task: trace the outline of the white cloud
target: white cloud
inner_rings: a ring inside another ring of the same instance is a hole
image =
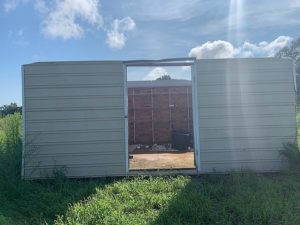
[[[132,30],[135,28],[135,24],[134,20],[130,17],[126,17],[120,20],[118,19],[116,19],[113,21],[111,29],[107,31],[107,37],[106,41],[111,48],[118,49],[122,48],[125,44],[126,40],[125,32]]]
[[[282,48],[290,43],[294,39],[287,36],[280,36],[274,40],[270,42],[263,41],[257,44],[252,43],[245,41],[242,46],[234,47],[230,42],[220,40],[211,42],[207,42],[199,46],[192,48],[189,53],[189,57],[206,58],[222,58],[245,57],[272,57],[278,51]]]
[[[191,69],[191,67],[189,66],[183,66],[180,68],[184,71],[190,71]]]
[[[21,28],[17,30],[9,30],[8,35],[9,38],[13,44],[21,47],[26,47],[30,45],[29,41],[26,38],[26,37],[25,33],[24,28]]]
[[[276,52],[277,52],[285,46],[289,44],[289,43],[294,39],[288,36],[279,36],[279,37],[269,43],[265,41],[255,44],[248,42],[244,42],[244,44],[236,50],[236,55],[242,57],[260,57],[258,56],[265,57],[270,57],[274,56]]]
[[[167,71],[163,68],[161,67],[157,67],[155,68],[148,73],[144,78],[144,80],[155,80],[160,77],[164,75],[168,74]]]
[[[40,14],[45,15],[47,13],[49,13],[49,8],[48,8],[46,3],[45,0],[35,0],[34,6],[35,10],[39,12]]]
[[[42,23],[42,32],[47,36],[53,38],[61,38],[65,39],[76,38],[81,38],[84,34],[84,29],[79,23],[80,20],[89,24],[100,28],[103,24],[102,16],[100,15],[99,10],[100,5],[98,0],[62,0],[60,1],[56,0],[53,8],[49,9],[48,7],[49,13],[45,17]],[[41,1],[35,4],[35,8],[41,12],[41,13],[47,11],[47,6]]]
[[[28,2],[28,0],[5,0],[5,1],[3,5],[5,12],[9,12],[15,10],[19,4]]]
[[[99,0],[62,0],[60,1],[56,0],[54,6],[49,5],[48,6],[44,0],[35,0],[35,9],[43,16],[42,31],[47,37],[69,39],[73,38],[78,39],[84,36],[85,29],[79,22],[83,22],[97,29],[102,29],[107,35],[106,41],[111,48],[118,49],[123,48],[127,39],[125,33],[135,28],[135,23],[132,18],[128,17],[113,20],[110,30],[104,26],[102,15],[99,12],[100,4]]]
[[[298,0],[291,0],[290,4],[288,5],[293,8],[296,7],[300,7],[300,1]]]
[[[16,0],[6,0],[3,6],[4,6],[4,10],[7,12],[14,10],[17,6],[18,5],[18,1]]]
[[[211,42],[209,41],[205,43],[200,46],[195,47],[190,50],[189,55],[190,57],[205,58],[233,58],[234,48],[231,43],[225,41],[219,40]]]

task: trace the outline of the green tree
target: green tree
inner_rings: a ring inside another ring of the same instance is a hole
[[[162,76],[156,79],[157,80],[171,80],[172,79],[170,75],[165,74],[165,75]]]
[[[295,63],[296,71],[297,75],[300,75],[300,38],[299,38],[295,40],[289,45],[284,47],[275,54],[276,57],[285,58],[289,58],[293,59]]]
[[[13,113],[20,112],[21,114],[22,110],[22,107],[17,107],[19,106],[15,103],[11,103],[8,105],[4,105],[0,107],[0,117],[3,117],[10,114],[15,114]]]

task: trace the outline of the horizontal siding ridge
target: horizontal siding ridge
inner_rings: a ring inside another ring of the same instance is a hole
[[[186,92],[187,91],[183,92],[162,92],[152,93],[153,96],[170,95],[168,94],[173,95],[179,95],[186,94],[184,95],[189,94],[191,94],[191,92]],[[145,93],[139,94],[133,93],[135,94],[128,94],[128,96],[144,96],[149,94],[150,93]]]
[[[255,151],[270,152],[278,152],[284,148],[253,148],[244,147],[246,148],[241,147],[240,148],[236,148],[224,149],[225,148],[216,149],[204,150],[202,149],[200,154],[205,153],[212,153],[212,154],[216,153],[233,152],[243,152],[247,153]]]
[[[61,142],[63,141],[55,142],[40,142],[32,144],[34,146],[57,145],[72,145],[77,144],[75,145],[82,144],[97,144],[114,143],[119,143],[123,144],[125,140],[125,138],[123,139],[118,141],[116,140],[101,140],[97,141],[93,140],[81,141],[73,141]],[[30,145],[30,142],[29,143]]]
[[[285,140],[283,139],[288,139],[290,140],[295,139],[295,136],[265,136],[263,137],[230,137],[208,138],[207,137],[203,138],[200,137],[200,145],[202,141],[203,142],[207,142],[216,141],[221,141],[226,140],[224,141],[233,140],[237,140],[235,139],[242,140],[240,139],[249,140],[253,140],[251,141],[260,140],[266,140],[266,138],[269,139],[280,139]]]
[[[106,65],[110,64],[114,65],[117,63],[123,64],[123,61],[117,60],[89,60],[85,61],[77,60],[79,61],[74,60],[76,61],[52,61],[40,62],[36,62],[28,64],[26,64],[23,66],[38,67],[52,66],[59,65],[104,65],[102,64]]]
[[[105,167],[110,168],[115,166],[119,166],[121,167],[126,166],[122,164],[126,161],[121,161],[123,162],[111,163],[112,162],[108,163],[103,162],[99,163],[87,164],[86,163],[72,164],[65,165],[65,164],[60,165],[58,164],[52,165],[54,164],[40,166],[36,165],[26,165],[26,169],[31,169],[29,168],[38,169],[54,169],[58,167],[66,167],[66,169],[71,168],[81,168],[83,169],[85,167]]]
[[[245,160],[236,160],[232,159],[228,160],[220,159],[220,161],[216,160],[212,161],[212,160],[207,161],[201,160],[201,163],[208,164],[224,164],[241,163],[256,163],[271,162],[280,163],[283,161],[280,159],[261,159]]]
[[[103,95],[88,95],[70,96],[51,96],[33,97],[28,97],[25,99],[30,100],[48,100],[65,99],[87,99],[110,98],[124,98],[123,95],[107,95],[101,94]]]
[[[200,80],[198,85],[199,87],[206,86],[217,86],[221,85],[225,86],[242,85],[249,85],[266,84],[293,84],[293,81],[288,82],[285,80],[279,80],[275,81],[265,80],[264,82],[264,80],[257,82],[259,81],[249,81],[233,82],[233,81],[229,83],[223,82],[201,82],[201,80]]]
[[[99,72],[89,72],[85,73],[81,72],[74,72],[70,73],[66,72],[58,73],[51,73],[47,72],[39,73],[28,73],[24,75],[27,77],[44,77],[48,75],[51,75],[51,77],[67,77],[80,76],[84,77],[89,76],[95,76],[106,77],[110,77],[114,75],[116,76],[120,76],[120,73],[118,72],[111,72],[109,71],[105,72],[101,71]],[[42,74],[44,75],[41,75]]]
[[[73,110],[80,111],[85,111],[88,109],[85,107],[70,107],[66,108],[60,107],[62,108],[36,108],[26,109],[26,112],[38,112],[59,111],[75,111]],[[106,110],[119,109],[124,110],[124,107],[120,107],[109,106],[105,107],[89,107],[89,110]]]
[[[225,93],[226,96],[232,96],[230,97],[238,96],[245,97],[243,96],[260,95],[266,95],[283,94],[295,94],[295,91],[291,90],[292,91],[271,91],[265,92],[261,91],[257,92],[250,92],[242,90],[238,92],[235,92]],[[205,96],[224,96],[224,93],[218,92],[220,93],[205,93]],[[199,96],[200,95],[201,97],[201,94],[197,95]]]
[[[120,153],[119,149],[118,151],[113,150],[109,150],[105,152],[101,151],[100,153],[99,149],[97,152],[79,152],[81,153],[72,152],[66,153],[68,152],[56,152],[55,154],[47,153],[33,153],[29,156],[32,158],[37,158],[46,156],[49,157],[54,157],[59,156],[57,157],[68,156],[79,156],[96,155],[107,155],[120,154]]]
[[[296,115],[293,113],[288,113],[270,114],[250,114],[244,113],[246,114],[227,115],[219,115],[201,116],[201,112],[200,114],[200,119],[215,119],[232,118],[241,118],[245,117],[246,119],[249,118],[261,118],[268,117],[266,118],[273,117],[293,117]],[[296,119],[295,120],[296,122]]]
[[[123,87],[123,83],[121,81],[120,83],[108,84],[83,84],[79,85],[75,84],[65,85],[58,85],[60,84],[54,85],[33,85],[27,86],[26,85],[25,90],[28,89],[52,89],[65,88],[87,88],[100,87],[98,88],[105,87]]]
[[[200,109],[201,108],[229,108],[233,107],[241,108],[239,107],[243,106],[243,108],[248,107],[256,107],[273,106],[296,106],[296,103],[292,103],[281,102],[269,104],[262,103],[258,104],[243,104],[242,102],[239,104],[232,105],[224,104],[210,105],[206,105],[204,106],[200,104],[202,103],[198,103]]]
[[[106,129],[90,129],[74,130],[75,129],[69,130],[60,130],[42,131],[30,131],[32,132],[27,131],[27,134],[39,135],[46,134],[63,134],[80,133],[85,133],[102,132],[119,132],[123,133],[124,132],[123,130],[125,129],[121,128],[113,128],[109,129],[105,128]]]
[[[93,117],[85,117],[83,118],[75,118],[67,119],[69,118],[61,119],[27,119],[26,121],[29,123],[45,123],[62,122],[83,122],[100,121],[107,121],[114,120],[112,121],[119,120],[124,120],[124,117],[105,117],[101,118]]]
[[[216,67],[212,68],[213,67],[209,67],[209,69],[204,67],[200,67],[196,70],[201,74],[203,74],[203,73],[215,76],[221,76],[224,74],[224,68],[220,68]],[[262,68],[256,68],[246,69],[246,72],[249,73],[255,73],[272,72],[279,73],[286,72],[286,68],[279,67],[277,68],[267,68],[260,67]],[[237,73],[241,71],[244,71],[240,68],[233,68],[235,69],[230,68],[229,71],[229,72],[233,73]],[[221,73],[222,75],[220,75]]]
[[[238,129],[252,129],[269,128],[292,128],[296,129],[295,125],[266,125],[246,126],[233,126],[227,125],[229,126],[223,126],[209,127],[205,127],[201,126],[201,129],[212,130],[221,130]]]

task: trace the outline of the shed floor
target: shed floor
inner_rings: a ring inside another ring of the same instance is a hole
[[[195,168],[194,161],[194,152],[177,152],[167,153],[163,152],[165,153],[143,153],[139,154],[135,153],[129,153],[134,157],[131,159],[129,159],[129,162],[130,170],[135,170],[156,169],[179,169]]]

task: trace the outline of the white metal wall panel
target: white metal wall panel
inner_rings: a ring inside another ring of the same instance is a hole
[[[293,73],[293,65],[291,60],[272,58],[266,58],[264,59],[229,59],[197,60],[197,78],[198,108],[200,139],[200,171],[204,173],[213,171],[222,172],[237,170],[250,169],[256,171],[276,171],[282,168],[283,164],[279,152],[284,142],[291,142],[295,141],[296,135],[296,130],[295,95]]]
[[[103,61],[101,62],[67,62],[37,63],[25,65],[23,69],[24,83],[23,82],[24,94],[25,142],[25,158],[23,168],[24,178],[38,178],[52,175],[53,171],[63,169],[68,177],[90,177],[122,175],[126,175],[125,154],[124,100],[124,86],[123,63],[119,61]]]

